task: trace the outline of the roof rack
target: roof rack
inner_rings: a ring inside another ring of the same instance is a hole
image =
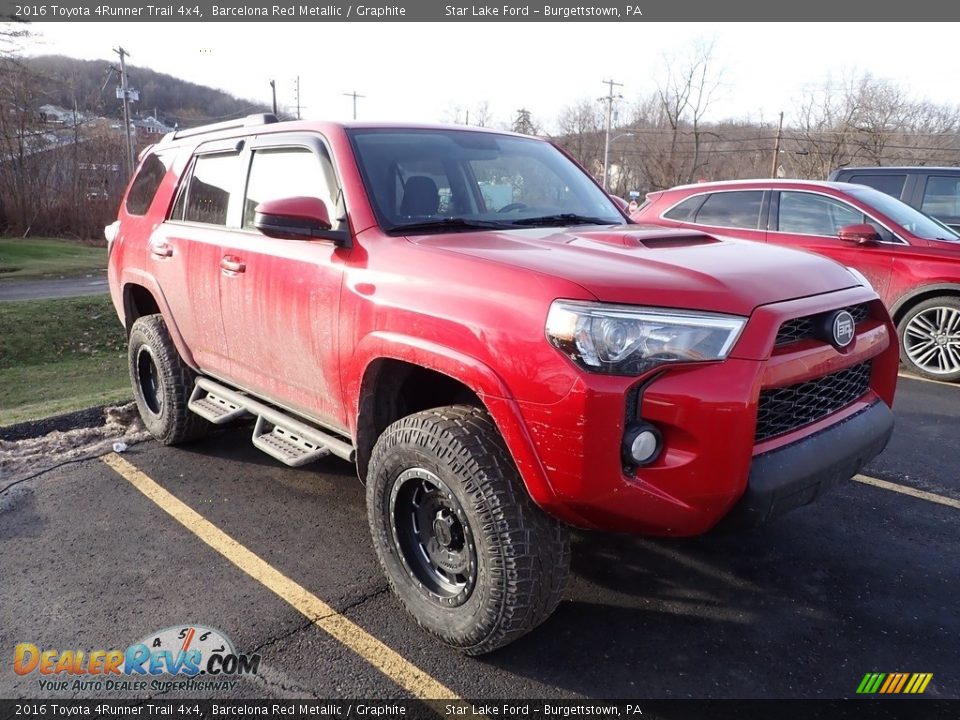
[[[278,118],[272,113],[249,114],[245,117],[181,130],[176,130],[164,136],[163,141],[167,141],[220,131],[244,127],[270,124],[279,122]]]

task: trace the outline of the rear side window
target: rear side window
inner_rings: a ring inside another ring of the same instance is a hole
[[[900,198],[905,184],[906,178],[906,174],[857,174],[850,177],[848,181],[852,183],[867,185],[896,198]]]
[[[709,196],[695,216],[696,223],[722,227],[753,229],[758,229],[763,191],[736,191],[716,193]]]
[[[161,154],[151,153],[143,162],[130,188],[125,201],[125,209],[130,214],[142,216],[146,214],[166,173],[168,166]]]
[[[225,226],[232,193],[237,186],[239,166],[237,153],[221,153],[197,156],[188,178],[181,188],[170,219]]]

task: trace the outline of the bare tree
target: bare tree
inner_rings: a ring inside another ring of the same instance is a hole
[[[587,99],[582,99],[563,108],[557,122],[559,133],[558,144],[568,151],[577,161],[591,172],[599,176],[602,170],[605,124],[604,112],[595,102]]]
[[[720,86],[720,75],[713,67],[714,42],[697,40],[684,57],[664,57],[663,81],[656,90],[658,122],[669,129],[668,144],[664,152],[660,153],[662,161],[660,177],[652,179],[663,188],[680,183],[691,182],[705,166],[700,152],[704,139],[712,133],[704,127],[704,119]],[[693,140],[687,145],[683,140]]]
[[[489,101],[485,100],[477,105],[475,109],[473,124],[474,124],[480,127],[490,127],[493,123],[493,114],[490,108]]]
[[[798,109],[796,125],[791,134],[794,151],[791,164],[794,174],[804,177],[824,178],[835,168],[857,164],[872,165],[946,163],[953,164],[959,159],[957,133],[960,122],[960,114],[956,108],[911,100],[904,90],[889,81],[863,74],[849,77],[840,82],[827,82],[807,95]]]

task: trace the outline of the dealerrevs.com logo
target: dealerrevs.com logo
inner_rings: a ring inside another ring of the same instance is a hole
[[[197,625],[167,628],[147,636],[123,650],[42,649],[33,643],[19,643],[14,648],[14,672],[22,676],[37,673],[40,690],[48,691],[110,691],[233,690],[240,676],[257,674],[261,655],[238,653],[229,639],[221,631]],[[165,675],[175,679],[162,679]]]

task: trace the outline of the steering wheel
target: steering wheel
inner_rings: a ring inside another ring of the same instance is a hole
[[[507,213],[525,209],[529,206],[525,203],[519,202],[515,202],[504,206],[497,211],[499,213]]]

